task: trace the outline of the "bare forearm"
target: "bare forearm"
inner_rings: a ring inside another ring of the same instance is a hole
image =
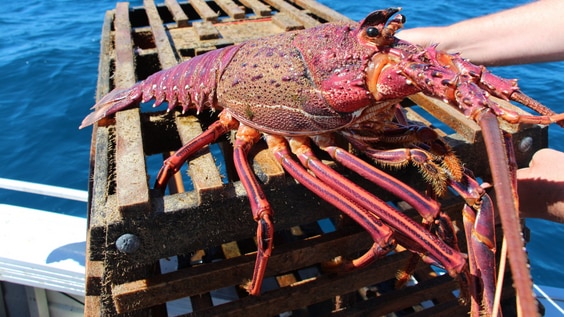
[[[564,1],[558,0],[545,0],[535,2],[508,10],[486,16],[468,20],[444,27],[435,27],[408,29],[399,33],[398,37],[411,42],[425,46],[432,44],[439,44],[439,49],[454,53],[458,52],[476,64],[493,65],[505,65],[564,60],[564,18]]]

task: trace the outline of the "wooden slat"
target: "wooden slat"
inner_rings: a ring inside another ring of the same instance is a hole
[[[226,259],[234,258],[242,255],[241,254],[241,253],[238,246],[236,241],[230,241],[232,242],[225,243],[221,245],[222,250],[224,255]]]
[[[115,286],[113,292],[116,305],[120,311],[127,311],[140,306],[139,299],[144,307],[148,307],[154,303],[165,300],[171,300],[208,292],[212,290],[241,283],[245,277],[251,277],[255,259],[255,254],[245,256],[199,266],[162,275],[143,280],[136,281]],[[266,273],[269,276],[322,262],[342,254],[343,250],[353,252],[367,248],[371,245],[370,239],[365,231],[347,235],[341,232],[326,235],[317,238],[293,243],[276,248],[270,258]]]
[[[303,24],[302,24],[284,12],[280,12],[272,17],[272,20],[274,24],[275,24],[285,31],[290,31],[294,30],[305,29],[304,28]]]
[[[160,17],[156,7],[153,0],[144,0],[144,5],[149,22],[153,35],[158,54],[158,56],[162,69],[166,69],[175,66],[177,63],[177,59],[164,27],[162,19]]]
[[[178,27],[185,27],[189,26],[189,21],[188,17],[176,0],[165,0],[165,4],[169,10],[173,17]]]
[[[194,30],[198,36],[199,40],[203,41],[204,40],[217,39],[220,37],[220,33],[210,21],[206,21],[202,22],[197,22],[193,23]]]
[[[318,277],[298,282],[290,286],[265,293],[258,297],[251,296],[206,310],[199,313],[211,316],[270,316],[279,314],[280,312],[289,311],[305,307],[314,303],[318,303],[341,294],[355,291],[364,286],[379,283],[394,277],[398,266],[407,259],[408,251],[388,256],[380,260],[377,265],[345,273],[333,275],[324,274]]]
[[[88,264],[86,268],[86,295],[98,296],[101,295],[101,283],[104,272],[104,263],[101,261],[88,261]]]
[[[359,302],[355,307],[341,313],[337,313],[331,316],[337,317],[344,316],[363,316],[368,313],[371,316],[386,316],[391,313],[396,312],[418,305],[422,302],[429,300],[433,300],[436,296],[451,292],[457,288],[456,282],[449,275],[444,275],[434,279],[420,282],[416,285],[388,292],[364,302]],[[458,304],[456,297],[445,303],[454,303]],[[465,312],[462,316],[466,314],[466,309],[464,306],[460,306]],[[419,316],[419,314],[415,314],[412,316]]]
[[[268,4],[282,12],[285,12],[298,21],[303,24],[305,28],[313,27],[318,25],[321,23],[297,8],[283,0],[265,0]]]
[[[102,316],[102,313],[100,300],[100,296],[90,296],[86,295],[84,299],[84,316],[87,317],[95,317]]]
[[[133,48],[133,43],[131,35],[131,25],[129,21],[129,5],[125,2],[121,2],[117,4],[114,24],[115,32],[115,46],[116,58],[115,81],[115,86],[118,88],[128,88],[136,82],[135,71]]]
[[[290,2],[294,3],[299,6],[310,11],[317,16],[318,16],[327,21],[347,21],[352,22],[353,20],[346,16],[341,14],[338,12],[314,0],[290,0]]]
[[[94,127],[90,152],[90,173],[94,176],[89,178],[89,223],[96,223],[96,219],[101,218],[100,214],[103,209],[108,190],[108,159],[109,143],[108,145],[109,134],[107,128],[97,128],[101,124],[97,123]],[[98,67],[99,73],[96,92],[96,100],[99,100],[110,91],[110,60],[112,44],[111,43],[110,33],[115,14],[115,10],[105,12],[106,13],[102,29],[100,62]]]
[[[276,160],[274,156],[271,151],[267,149],[264,149],[257,152],[253,157],[254,163],[253,165],[255,174],[264,184],[268,184],[272,182],[278,181],[285,182],[285,172],[280,164]]]
[[[246,6],[252,9],[254,13],[258,16],[271,16],[271,8],[265,5],[261,2],[257,0],[240,0],[241,3]]]
[[[218,18],[218,13],[214,12],[208,5],[205,0],[190,0],[189,2],[197,13],[199,14],[203,21],[208,21],[213,23],[217,22]]]
[[[230,0],[215,0],[215,1],[228,15],[234,19],[241,19],[245,18],[245,12],[237,5],[232,1]]]
[[[412,314],[412,317],[441,317],[464,316],[469,316],[469,311],[467,306],[461,305],[458,301],[454,300],[448,302],[442,303],[428,308],[422,311]]]
[[[139,109],[132,109],[116,113],[116,187],[119,207],[121,212],[144,210],[149,210],[149,190],[146,173],[143,149]],[[116,67],[115,74],[116,88],[127,88],[135,83],[135,70],[133,54],[133,43],[131,35],[131,26],[129,20],[129,8],[128,3],[118,3],[116,7],[116,15],[114,24],[115,32]]]
[[[198,311],[212,307],[213,307],[213,303],[211,295],[208,293],[204,294],[203,294],[192,296],[190,298],[191,303],[193,311]]]
[[[473,143],[480,139],[481,139],[481,129],[476,123],[468,119],[460,112],[449,105],[439,100],[428,97],[420,93],[408,97],[414,102],[439,119],[444,123],[456,131],[466,139],[469,143]]]
[[[99,100],[110,91],[110,67],[111,63],[110,60],[113,55],[112,49],[111,36],[110,38],[112,24],[115,14],[115,10],[110,10],[106,12],[102,29],[100,44],[100,58],[98,68],[98,74],[96,93],[96,100]]]

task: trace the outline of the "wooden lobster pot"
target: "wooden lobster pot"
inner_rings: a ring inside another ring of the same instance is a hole
[[[365,269],[339,274],[330,274],[320,269],[320,264],[339,256],[354,257],[371,245],[370,237],[328,204],[318,199],[285,174],[264,146],[257,148],[250,157],[256,174],[263,183],[265,192],[274,209],[276,229],[275,248],[267,269],[263,296],[250,297],[238,286],[252,276],[256,247],[253,239],[256,229],[244,189],[236,177],[230,159],[231,146],[226,139],[217,144],[226,161],[205,150],[189,163],[188,173],[179,173],[170,193],[162,195],[150,189],[163,157],[200,133],[212,119],[210,113],[197,117],[177,113],[149,112],[134,109],[118,113],[115,119],[106,119],[94,128],[92,141],[86,291],[86,316],[119,316],[174,315],[199,316],[205,315],[266,316],[289,312],[299,316],[335,315],[344,316],[365,314],[382,315],[403,311],[417,316],[462,315],[468,308],[458,304],[455,294],[459,285],[448,276],[436,274],[429,266],[420,264],[415,274],[416,284],[399,290],[393,289],[393,280],[398,269],[406,265],[411,253],[399,250]],[[188,1],[165,0],[164,6],[146,0],[143,7],[132,8],[126,3],[118,3],[115,10],[108,11],[103,26],[97,95],[98,99],[115,87],[127,87],[153,73],[194,55],[256,37],[314,26],[323,22],[347,18],[312,0],[242,0]],[[488,181],[489,170],[479,127],[440,102],[417,96],[413,99],[423,107],[407,107],[409,117],[428,125],[437,124],[436,116],[455,130],[442,125],[435,127],[453,146],[462,159],[477,175]],[[532,126],[510,127],[516,144],[519,165],[526,165],[533,153],[547,143],[547,128]],[[349,176],[407,212],[416,215],[407,205],[353,175]],[[441,203],[458,222],[463,201],[455,197],[448,197]],[[420,176],[408,168],[399,175],[414,186],[419,186]],[[193,183],[193,189],[183,189],[184,182]]]

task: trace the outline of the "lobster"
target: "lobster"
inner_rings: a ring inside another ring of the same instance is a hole
[[[374,246],[359,258],[342,262],[338,267],[346,270],[366,266],[393,250],[398,243],[420,256],[424,261],[441,266],[464,286],[460,296],[470,300],[473,316],[501,313],[494,303],[496,278],[495,257],[494,206],[486,192],[463,166],[450,148],[432,129],[408,123],[397,105],[405,97],[419,93],[444,100],[481,125],[486,142],[502,225],[508,242],[509,260],[523,315],[538,315],[520,231],[512,152],[502,136],[497,120],[541,124],[562,123],[564,115],[555,113],[521,92],[514,80],[503,79],[455,54],[438,51],[434,46],[423,48],[396,38],[395,33],[405,24],[405,17],[398,13],[400,7],[372,12],[359,23],[346,22],[326,23],[310,29],[288,32],[250,41],[209,52],[157,73],[127,89],[115,89],[98,101],[79,128],[85,127],[117,112],[154,99],[154,107],[166,102],[170,111],[181,105],[183,113],[194,108],[198,113],[207,108],[221,110],[217,121],[165,161],[157,177],[155,188],[164,189],[170,177],[196,152],[230,131],[235,130],[233,157],[237,173],[248,195],[253,216],[257,223],[257,255],[252,279],[246,287],[250,294],[259,295],[274,236],[273,212],[247,160],[250,149],[262,138],[286,172],[307,188],[359,223],[374,240]],[[312,143],[342,165],[404,200],[422,215],[423,224],[416,222],[326,165],[314,153]],[[431,186],[431,195],[422,194],[378,168],[337,145],[336,137],[344,138],[356,149],[381,165],[399,167],[412,163]],[[468,258],[457,249],[452,225],[435,198],[444,194],[448,187],[455,191],[466,201],[463,211],[468,247]],[[540,115],[519,114],[490,100],[489,95],[519,102],[537,111]]]

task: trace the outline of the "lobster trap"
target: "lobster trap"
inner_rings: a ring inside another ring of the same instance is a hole
[[[86,293],[85,316],[213,316],[217,315],[288,316],[335,316],[378,315],[440,316],[465,314],[469,308],[458,304],[458,285],[451,277],[428,265],[420,263],[409,286],[399,289],[394,288],[395,275],[409,260],[411,253],[400,249],[366,268],[344,273],[330,273],[323,269],[324,264],[337,257],[353,258],[373,245],[369,235],[327,203],[318,198],[284,173],[264,144],[255,147],[249,158],[273,209],[276,232],[273,253],[268,263],[262,295],[257,297],[247,295],[240,285],[252,277],[256,248],[254,237],[256,228],[244,189],[233,168],[231,143],[225,138],[201,152],[171,181],[165,194],[152,190],[150,186],[164,158],[204,130],[214,119],[214,112],[199,114],[148,110],[142,105],[142,111],[135,109],[118,112],[114,119],[104,119],[93,130],[89,194]],[[147,0],[142,7],[129,7],[128,3],[118,3],[115,9],[106,13],[102,34],[97,95],[98,100],[115,87],[127,87],[161,69],[169,68],[186,59],[206,52],[254,38],[348,18],[312,0],[192,0],[183,3],[167,0],[161,6]],[[489,181],[489,166],[479,126],[442,102],[416,94],[404,103],[408,119],[432,127],[450,144],[466,166],[485,181]],[[522,125],[503,126],[513,135],[518,166],[526,166],[536,150],[547,146],[547,127]],[[419,221],[419,216],[410,206],[351,173],[349,177]],[[447,195],[440,203],[457,225],[461,220],[462,199]],[[411,186],[421,189],[424,185],[418,173],[407,168],[393,173]],[[515,298],[510,282],[506,282],[503,298]],[[465,249],[464,233],[459,232],[460,248]],[[328,164],[341,171],[339,165],[326,160]]]

